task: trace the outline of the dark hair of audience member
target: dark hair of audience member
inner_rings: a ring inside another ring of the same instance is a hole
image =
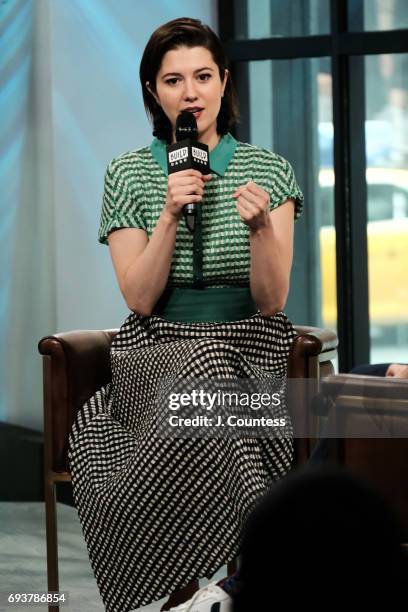
[[[241,587],[234,599],[234,612],[254,612],[278,609],[279,602],[304,605],[308,602],[312,609],[329,609],[332,604],[348,606],[361,602],[365,609],[380,602],[390,603],[402,596],[407,578],[407,559],[400,544],[403,540],[402,528],[394,512],[378,492],[365,482],[333,466],[297,471],[276,484],[255,508],[242,533],[240,580]]]

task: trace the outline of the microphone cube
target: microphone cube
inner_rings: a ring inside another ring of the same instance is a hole
[[[194,169],[204,174],[210,173],[209,156],[208,146],[188,138],[167,146],[167,156],[168,174],[187,169]]]

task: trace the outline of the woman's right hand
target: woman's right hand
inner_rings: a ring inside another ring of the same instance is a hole
[[[182,209],[187,204],[201,201],[203,196],[205,183],[211,179],[211,174],[203,175],[197,170],[192,169],[188,169],[170,174],[168,178],[168,188],[164,210],[172,219],[179,220],[182,216]]]

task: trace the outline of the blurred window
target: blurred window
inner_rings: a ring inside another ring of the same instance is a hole
[[[366,129],[366,148],[368,195],[367,209],[369,222],[367,227],[368,249],[371,362],[397,361],[408,362],[408,71],[408,55],[402,54],[369,56],[365,58],[366,106],[366,126],[371,125],[374,129]]]
[[[334,2],[326,0],[234,0],[231,21],[224,25],[220,13],[220,27],[233,54],[233,74],[240,101],[242,119],[236,130],[237,138],[272,150],[290,161],[305,197],[304,215],[296,227],[294,260],[289,298],[285,310],[294,322],[338,328],[340,340],[340,361],[342,370],[347,371],[354,364],[370,361],[408,361],[408,71],[408,0],[353,0]],[[341,312],[337,312],[336,269],[345,283],[339,301]],[[338,228],[335,227],[334,200],[335,176],[338,198]],[[269,39],[267,45],[246,45],[245,40]],[[336,168],[333,154],[334,128],[336,132]],[[333,117],[333,90],[342,92],[335,100]],[[392,40],[382,32],[395,29]],[[220,5],[226,10],[232,6],[221,0]],[[365,51],[365,40],[367,44],[367,55],[353,55]],[[340,260],[336,263],[336,241]],[[365,250],[365,231],[367,236],[367,260]],[[317,58],[321,52],[331,56]],[[231,36],[230,23],[235,25]]]
[[[237,40],[247,38],[256,39],[274,37],[283,37],[328,34],[330,30],[330,0],[237,0],[235,4],[236,12],[235,27]]]
[[[267,148],[289,160],[294,169],[297,180],[305,196],[304,218],[297,225],[295,235],[295,252],[289,297],[285,310],[293,321],[306,321],[312,325],[328,324],[335,328],[337,321],[336,298],[336,263],[334,230],[332,226],[327,239],[319,238],[322,225],[333,225],[334,213],[334,180],[323,186],[320,181],[321,172],[327,171],[333,178],[332,153],[332,139],[321,148],[320,126],[330,126],[332,135],[332,111],[330,61],[326,58],[271,60],[237,63],[238,73],[247,77],[241,83],[249,82],[249,86],[238,85],[240,101],[247,95],[249,99],[249,124],[244,125],[245,134],[236,134],[255,145]],[[299,91],[303,92],[308,104],[299,104]],[[322,239],[325,253],[323,258],[321,252]],[[324,277],[326,286],[322,286]]]
[[[407,0],[351,0],[349,3],[349,27],[351,31],[357,31],[362,29],[369,31],[382,31],[406,28],[408,27],[408,21]],[[360,17],[361,5],[363,10],[363,28],[361,26],[361,15]]]

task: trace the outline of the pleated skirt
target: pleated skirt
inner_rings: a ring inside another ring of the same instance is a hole
[[[295,333],[292,325],[283,312],[267,318],[259,313],[248,318],[226,323],[187,323],[171,322],[156,315],[145,317],[132,313],[124,322],[111,347],[112,382],[98,390],[78,412],[69,437],[68,455],[72,477],[73,494],[94,575],[107,612],[127,612],[160,599],[197,578],[211,578],[215,572],[239,554],[241,529],[257,501],[273,484],[290,470],[293,459],[293,440],[287,437],[230,439],[166,438],[156,436],[154,426],[156,393],[161,379],[171,376],[178,378],[264,378],[270,376],[285,377],[289,352]]]

